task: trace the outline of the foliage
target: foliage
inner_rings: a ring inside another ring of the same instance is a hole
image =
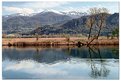
[[[119,30],[120,29],[116,28],[112,31],[112,36],[115,36],[113,37],[117,36],[118,38],[119,34]]]

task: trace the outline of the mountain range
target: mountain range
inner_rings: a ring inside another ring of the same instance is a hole
[[[58,34],[62,33],[71,34],[76,34],[80,33],[83,34],[87,34],[89,31],[88,26],[87,28],[85,24],[86,22],[86,21],[90,15],[89,15],[86,13],[79,12],[73,11],[66,13],[67,12],[62,12],[46,11],[42,11],[44,12],[30,14],[28,15],[20,14],[20,13],[9,15],[2,16],[2,25],[3,33],[23,33],[36,34],[34,33],[43,34]],[[119,27],[119,13],[116,13],[112,14],[107,14],[106,21],[106,27],[102,29],[106,31],[102,31],[102,35],[107,35],[105,34],[109,33],[115,28]],[[96,30],[92,32],[96,32],[97,29],[93,29]]]

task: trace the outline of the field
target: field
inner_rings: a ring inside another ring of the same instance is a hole
[[[90,39],[89,41],[87,37],[79,37],[81,38],[77,37],[70,37],[72,38],[67,39],[69,38],[39,38],[37,41],[36,38],[3,38],[2,40],[2,44],[3,46],[7,46],[9,44],[13,44],[11,45],[18,43],[25,43],[27,45],[34,45],[36,43],[37,44],[41,44],[39,45],[44,44],[48,44],[46,45],[50,44],[48,45],[52,44],[59,45],[65,45],[69,44],[70,45],[74,45],[78,43],[79,42],[84,43],[82,44],[86,44],[92,40]],[[105,37],[99,37],[99,39],[97,40],[95,40],[89,44],[98,45],[118,45],[119,43],[119,39],[116,38],[112,39],[108,39]]]

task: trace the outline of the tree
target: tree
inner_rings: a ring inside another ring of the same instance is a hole
[[[68,46],[70,41],[70,36],[69,35],[65,35],[66,41],[68,42]]]
[[[91,39],[90,43],[89,41],[87,45],[91,45],[89,44],[94,41],[96,38],[97,40],[100,34],[101,30],[105,25],[106,18],[108,11],[106,8],[99,8],[93,7],[95,8],[91,8],[89,9],[90,17],[89,15],[90,19],[89,17],[86,24],[90,27],[88,39],[89,39],[91,35],[90,36],[92,28],[92,27],[96,27],[99,28],[98,33],[97,31],[96,36],[95,34],[93,39]]]
[[[90,15],[86,22],[86,24],[89,28],[89,33],[88,40],[91,36],[91,34],[92,28],[95,23],[95,17],[94,17],[96,13],[97,15],[97,8],[90,8],[88,11]]]
[[[36,39],[37,42],[39,38],[38,31],[36,31],[35,35]],[[36,23],[35,28],[38,29],[40,26],[38,23]]]
[[[88,12],[89,12],[90,15],[88,19],[87,20],[86,24],[90,29],[89,30],[89,34],[88,39],[89,39],[91,35],[90,36],[92,29],[92,27],[95,26],[99,28],[97,35],[97,40],[99,36],[102,29],[105,25],[106,18],[108,11],[106,8],[99,8],[93,7],[95,8],[90,8]]]
[[[119,30],[120,29],[116,28],[112,31],[112,38],[116,36],[118,39],[119,35]]]
[[[119,29],[117,27],[115,30],[117,38],[119,38]]]
[[[89,39],[91,35],[91,31],[94,23],[94,20],[91,16],[86,22],[86,24],[89,28],[89,34],[88,39]]]
[[[35,33],[36,40],[37,42],[39,38],[38,33]]]
[[[108,11],[106,8],[99,8],[97,11],[99,15],[97,16],[96,21],[96,25],[99,29],[97,35],[97,40],[99,38],[100,34],[100,33],[102,29],[106,24],[105,21],[106,23],[106,19]]]

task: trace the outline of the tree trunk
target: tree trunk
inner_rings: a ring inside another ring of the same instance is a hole
[[[101,26],[98,32],[97,39],[98,39],[101,31]]]
[[[39,38],[37,34],[36,39],[37,42]]]
[[[90,38],[91,34],[92,26],[89,31],[89,33],[88,40]]]
[[[87,46],[89,46],[91,43],[92,42],[95,40],[95,36],[88,44],[87,42]]]

